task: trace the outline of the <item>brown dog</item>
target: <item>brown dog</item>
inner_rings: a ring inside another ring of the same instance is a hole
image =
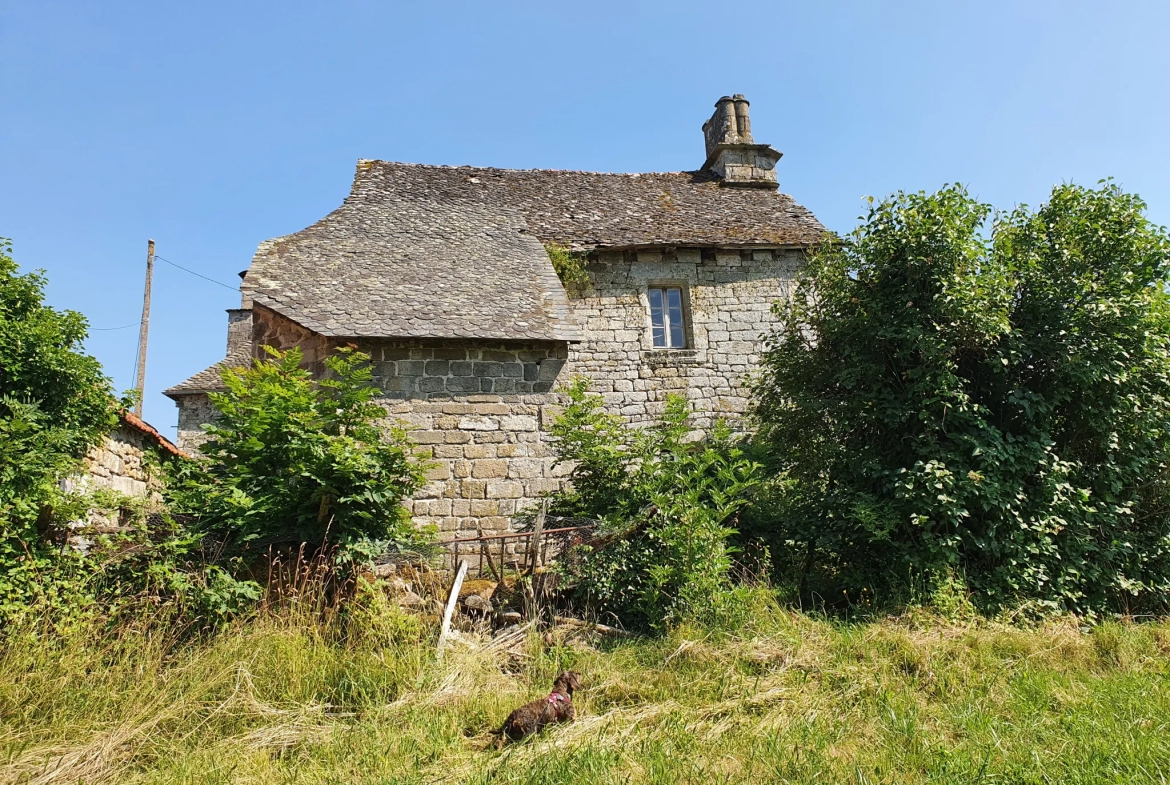
[[[571,722],[575,719],[575,711],[572,701],[573,692],[581,687],[581,677],[576,672],[568,671],[559,675],[554,682],[552,692],[546,697],[531,702],[513,711],[508,717],[499,730],[501,747],[505,741],[518,741],[541,730],[548,725],[556,723]]]

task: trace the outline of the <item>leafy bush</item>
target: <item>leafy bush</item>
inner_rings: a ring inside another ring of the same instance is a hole
[[[423,535],[412,526],[401,502],[419,488],[423,480],[420,465],[412,459],[404,431],[380,424],[386,411],[371,399],[375,394],[367,355],[344,348],[326,360],[327,375],[316,382],[302,366],[302,352],[294,348],[284,354],[268,348],[270,359],[247,369],[230,369],[222,372],[227,391],[210,395],[221,417],[207,429],[211,439],[200,448],[204,459],[190,463],[176,478],[172,495],[176,510],[197,516],[208,531],[224,537],[237,550],[283,543],[338,546],[342,559],[371,557],[385,540],[416,543]]]
[[[996,215],[989,240],[979,233],[992,211],[956,185],[932,195],[902,193],[871,207],[864,225],[845,241],[827,246],[809,265],[791,302],[777,306],[783,323],[771,337],[757,391],[758,446],[774,480],[752,520],[804,579],[804,591],[830,596],[898,586],[930,576],[950,581],[956,569],[985,610],[1030,600],[1042,609],[1089,613],[1163,605],[1170,595],[1167,399],[1170,394],[1170,312],[1166,289],[1170,244],[1165,231],[1148,223],[1141,200],[1106,182],[1099,189],[1057,186],[1045,206]]]
[[[583,287],[588,285],[590,280],[586,266],[586,259],[584,253],[574,252],[566,247],[554,244],[548,244],[545,248],[556,273],[566,287],[574,286]]]
[[[66,586],[78,575],[70,559],[61,559],[58,546],[51,542],[53,507],[60,497],[59,480],[76,469],[88,448],[96,444],[117,422],[117,407],[109,379],[104,376],[97,360],[81,351],[87,328],[85,317],[74,311],[58,311],[44,304],[45,277],[39,271],[20,275],[7,240],[0,239],[0,618],[6,618],[38,601],[68,605]]]
[[[571,402],[551,428],[559,461],[575,464],[569,476],[573,487],[555,497],[552,509],[555,513],[601,519],[605,527],[599,539],[581,555],[575,576],[582,600],[635,626],[660,626],[707,610],[727,584],[730,563],[727,540],[734,530],[728,526],[754,483],[757,468],[735,444],[727,427],[719,423],[705,442],[690,439],[689,408],[685,398],[669,396],[661,421],[641,430],[601,410],[601,396],[589,395],[584,380],[575,380],[566,391]]]

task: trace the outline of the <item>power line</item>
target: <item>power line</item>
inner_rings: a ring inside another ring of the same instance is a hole
[[[193,275],[233,291],[239,291],[237,287],[228,285],[214,279],[208,277],[170,261],[156,254],[154,257],[157,260],[162,261],[176,268]]]
[[[131,327],[138,326],[142,321],[137,322],[119,327],[103,328],[90,328],[91,331],[109,331],[126,329]]]

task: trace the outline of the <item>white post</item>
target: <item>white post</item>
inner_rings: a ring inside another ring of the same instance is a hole
[[[465,560],[461,560],[450,593],[444,612],[440,634],[437,647],[437,656],[441,659],[449,630],[455,605],[458,599],[461,587],[469,566]]]

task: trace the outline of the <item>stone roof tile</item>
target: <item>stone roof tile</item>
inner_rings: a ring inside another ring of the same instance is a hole
[[[253,362],[250,343],[219,362],[190,377],[184,381],[163,391],[165,395],[174,398],[178,396],[201,393],[222,391],[226,389],[221,377],[222,370],[226,368],[248,367]]]
[[[349,197],[341,207],[306,230],[261,244],[241,288],[254,301],[279,312],[321,335],[337,337],[465,338],[578,341],[582,336],[572,317],[565,292],[540,241],[527,231],[524,216],[513,206],[500,203],[460,177],[432,181],[399,177],[395,171],[362,164]]]
[[[542,244],[553,243],[580,250],[607,247],[801,245],[818,243],[826,231],[811,213],[787,196],[768,189],[726,188],[712,175],[693,172],[625,174],[432,166],[363,160],[359,163],[350,195],[339,209],[305,230],[261,244],[241,287],[245,295],[320,334],[335,337],[406,337],[578,341],[583,337]]]

